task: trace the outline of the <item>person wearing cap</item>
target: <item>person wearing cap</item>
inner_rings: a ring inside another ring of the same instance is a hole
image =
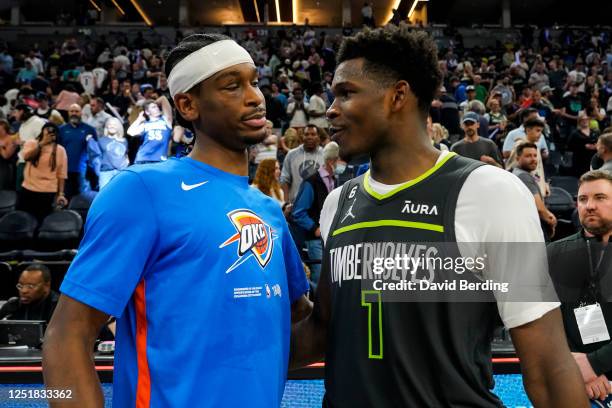
[[[465,134],[463,139],[453,144],[450,150],[462,156],[487,163],[502,168],[502,163],[498,149],[494,142],[478,135],[478,129],[480,125],[480,115],[474,112],[467,112],[462,119],[462,128]]]
[[[466,98],[463,102],[459,103],[460,113],[465,114],[468,110],[468,105],[471,101],[476,100],[476,89],[474,85],[469,85],[465,87],[466,96],[467,100]]]
[[[334,142],[330,142],[323,149],[323,156],[324,164],[319,168],[317,172],[303,181],[296,197],[292,212],[293,219],[304,235],[309,259],[316,261],[321,260],[322,256],[322,247],[321,234],[319,222],[322,206],[329,193],[336,187],[337,183],[336,175],[341,174],[344,170],[345,164],[339,162],[339,148],[338,144]],[[318,281],[321,268],[321,263],[315,263],[310,265],[311,273],[311,280],[315,285]]]
[[[31,140],[35,140],[40,134],[45,123],[45,120],[35,115],[32,107],[26,104],[21,103],[21,104],[16,105],[13,115],[16,121],[20,123],[18,131],[18,136],[16,140],[19,145],[23,147],[25,143]],[[23,174],[26,163],[23,150],[19,150],[16,172],[16,190],[19,191],[22,189],[23,178]]]
[[[169,54],[164,65],[181,125],[195,130],[194,147],[189,156],[160,163],[128,167],[114,177],[97,196],[89,210],[84,238],[60,289],[62,293],[54,315],[48,327],[43,348],[43,369],[46,386],[53,389],[70,389],[79,406],[103,408],[104,400],[91,355],[95,338],[110,315],[117,317],[117,329],[112,406],[215,407],[280,407],[287,373],[291,319],[300,319],[311,310],[304,294],[309,290],[302,263],[278,202],[248,185],[248,147],[263,141],[266,135],[265,103],[257,84],[257,70],[250,54],[230,38],[219,34],[194,34],[181,41]],[[74,406],[74,402],[50,401],[53,408]]]
[[[546,85],[540,89],[540,91],[542,98],[541,102],[548,107],[551,111],[552,112],[556,112],[557,110],[554,105],[551,99],[555,98],[554,97],[554,94],[555,88],[551,88],[550,86]]]

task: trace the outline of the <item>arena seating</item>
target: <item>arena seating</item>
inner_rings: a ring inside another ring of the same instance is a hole
[[[76,211],[70,210],[63,210],[54,212],[47,216],[43,221],[39,230],[37,244],[38,249],[48,251],[54,251],[78,247],[83,222],[80,215]]]
[[[3,250],[20,249],[25,249],[31,247],[34,239],[37,222],[33,216],[23,211],[12,211],[0,218],[0,246]]]
[[[0,217],[7,213],[15,210],[17,201],[17,194],[15,191],[5,190],[0,190]]]

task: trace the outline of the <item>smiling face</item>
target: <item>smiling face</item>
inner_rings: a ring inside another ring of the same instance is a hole
[[[358,58],[342,62],[337,68],[332,85],[332,90],[335,96],[334,102],[327,111],[327,116],[330,120],[334,135],[332,139],[340,145],[340,157],[349,157],[362,154],[366,154],[376,150],[378,145],[385,142],[388,126],[388,109],[385,102],[386,90],[372,75],[364,75],[364,58]]]
[[[238,151],[255,144],[262,142],[266,137],[265,101],[263,95],[257,86],[257,72],[254,65],[247,63],[242,63],[223,70],[204,81],[191,92],[175,96],[175,103],[183,118],[194,123],[196,129],[229,149]]]

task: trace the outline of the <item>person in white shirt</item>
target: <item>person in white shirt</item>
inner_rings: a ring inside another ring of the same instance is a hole
[[[105,125],[108,119],[113,116],[105,111],[105,104],[103,99],[99,97],[95,97],[90,99],[90,103],[83,108],[82,114],[82,118],[83,122],[93,127],[96,131],[96,135],[103,135],[104,133]]]
[[[18,104],[15,108],[14,115],[15,119],[21,123],[19,129],[17,142],[22,148],[18,154],[17,170],[16,175],[17,177],[16,190],[20,192],[23,179],[23,175],[26,162],[23,150],[23,145],[30,140],[34,140],[39,136],[46,121],[34,114],[33,108],[26,104]]]
[[[85,92],[91,96],[95,95],[96,86],[96,82],[95,77],[92,71],[92,64],[86,64],[85,69],[79,76],[79,80]]]
[[[312,96],[310,97],[308,109],[309,120],[309,124],[314,125],[321,129],[326,129],[329,127],[327,119],[325,115],[327,108],[325,101],[322,97],[323,92],[323,88],[320,83],[316,83],[312,85]]]
[[[308,123],[308,118],[307,111],[309,108],[309,104],[304,102],[303,90],[300,86],[295,86],[293,90],[293,96],[292,100],[288,103],[287,108],[287,113],[289,121],[290,121],[289,126],[296,129],[304,128]]]

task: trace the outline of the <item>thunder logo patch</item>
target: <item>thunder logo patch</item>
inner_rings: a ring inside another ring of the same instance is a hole
[[[238,232],[232,236],[220,245],[219,248],[223,248],[235,242],[238,242],[238,259],[225,271],[228,273],[235,269],[251,257],[255,257],[262,270],[267,265],[271,258],[273,251],[275,236],[271,227],[263,222],[259,216],[250,210],[241,209],[235,210],[227,214],[228,218]]]

